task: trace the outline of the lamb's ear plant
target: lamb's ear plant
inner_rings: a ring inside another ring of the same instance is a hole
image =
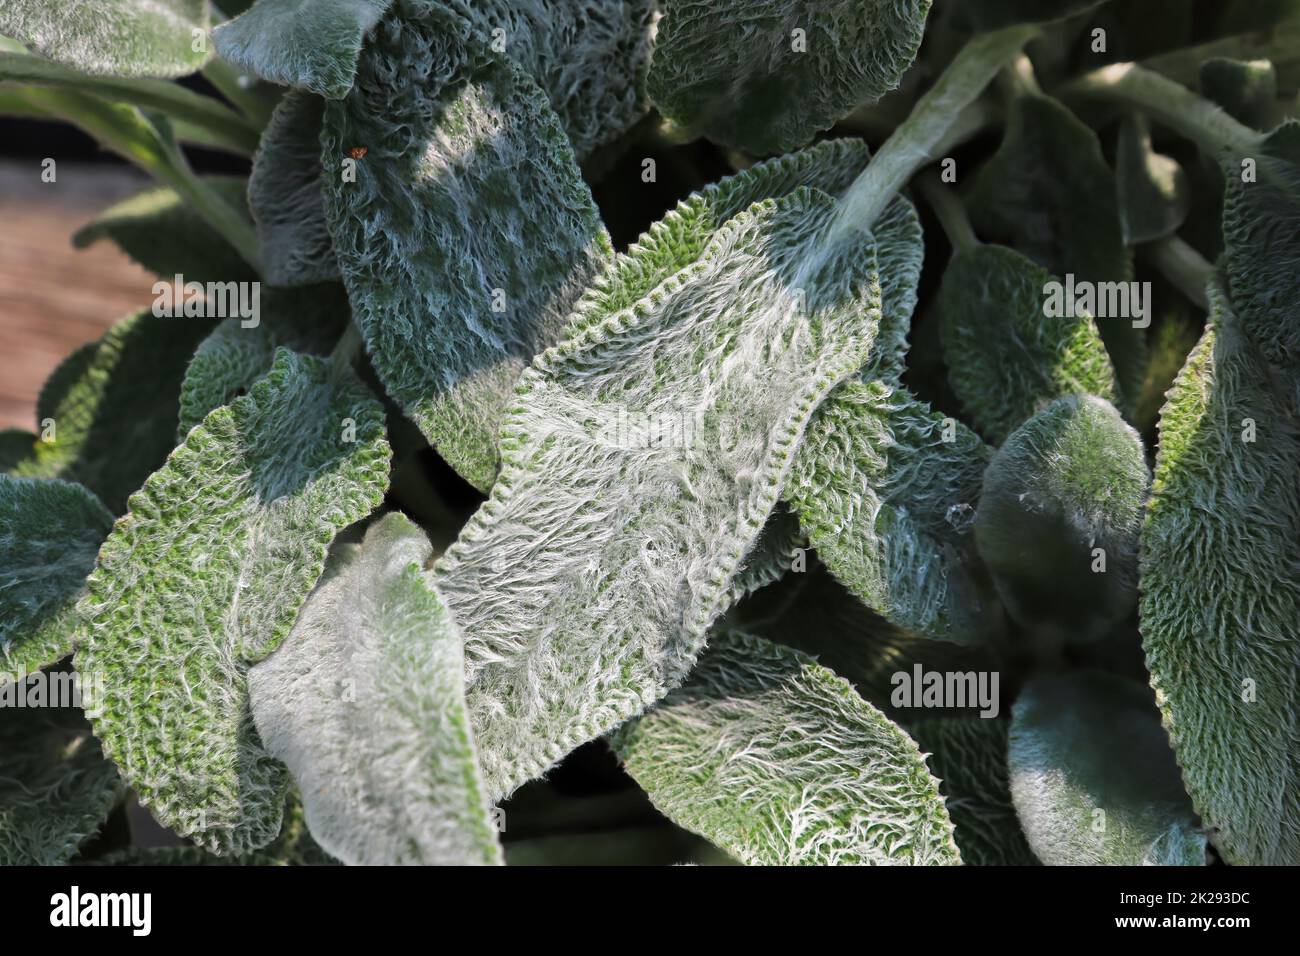
[[[253,865],[610,862],[1011,864],[1300,863],[1300,779],[1295,772],[1300,575],[1300,343],[1294,318],[1300,227],[1300,126],[1286,119],[1300,32],[1267,32],[1245,3],[1206,24],[1176,0],[1174,45],[1141,65],[1150,37],[1097,38],[1147,21],[1115,0],[968,0],[964,3],[632,0],[259,0],[220,12],[199,0],[11,1],[0,12],[0,112],[70,122],[158,181],[79,228],[74,244],[114,243],[168,291],[67,357],[42,388],[33,422],[0,431],[0,862]],[[174,835],[173,847],[135,846],[125,807],[136,801]],[[202,173],[195,145],[229,154],[236,173]],[[539,781],[557,767],[587,795]]]

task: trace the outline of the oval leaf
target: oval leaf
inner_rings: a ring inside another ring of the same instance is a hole
[[[683,680],[713,621],[730,598],[732,582],[777,501],[788,464],[812,410],[837,382],[861,367],[880,318],[872,239],[861,233],[853,246],[822,248],[836,204],[806,189],[750,208],[715,236],[701,260],[660,286],[630,310],[576,324],[573,338],[544,354],[524,376],[502,433],[505,468],[490,497],[439,564],[438,583],[466,637],[468,699],[491,796],[500,796],[541,772],[578,744],[611,729]],[[649,441],[650,429],[675,422],[677,438]]]
[[[258,0],[248,11],[214,29],[213,38],[219,55],[245,71],[276,84],[293,87],[336,100],[350,91],[364,37],[378,24],[393,0]]]
[[[995,597],[983,594],[985,583],[971,532],[984,470],[993,453],[972,431],[933,411],[901,387],[877,383],[847,382],[820,408],[796,463],[787,494],[822,561],[854,595],[894,624],[934,640],[979,641],[998,622]]]
[[[0,475],[0,684],[15,674],[31,673],[72,653],[75,630],[73,608],[82,591],[100,546],[113,526],[113,517],[92,494],[80,485],[58,480],[41,480]]]
[[[875,100],[896,87],[919,48],[932,0],[837,0],[815,4],[803,0],[665,0],[650,65],[647,89],[663,116],[724,145],[760,155],[787,151],[807,144],[817,132],[828,128],[861,104]]]
[[[391,513],[371,527],[361,545],[337,548],[325,576],[304,606],[295,626],[279,649],[249,671],[249,685],[256,726],[268,750],[287,764],[302,792],[307,823],[317,841],[328,852],[349,865],[500,864],[501,853],[478,771],[477,755],[465,711],[462,639],[443,603],[421,572],[434,550],[422,531],[399,513]]]
[[[900,728],[859,697],[847,683],[805,655],[755,637],[723,631],[714,635],[689,680],[644,716],[621,728],[611,740],[628,773],[645,789],[658,809],[678,824],[700,834],[737,859],[749,865],[960,864],[944,803],[915,743]]]
[[[1148,687],[1101,672],[1083,672],[1065,676],[1038,677],[1024,687],[1015,705],[1008,749],[1011,794],[1025,835],[1036,856],[1048,865],[1205,865],[1207,844],[1184,790]]]
[[[1149,481],[1141,439],[1108,402],[1091,396],[1071,396],[1056,401],[1015,431],[997,452],[987,470],[974,527],[976,542],[1008,611],[1021,624],[1036,631],[1082,642],[1100,639],[1117,622],[1130,614],[1136,601],[1138,538]]]
[[[999,445],[1013,430],[1049,402],[1063,395],[1086,393],[1116,401],[1115,374],[1094,321],[1086,311],[1079,313],[1065,286],[1020,253],[1001,246],[979,246],[956,253],[945,272],[936,305],[940,320],[940,337],[952,389],[985,437]]]
[[[0,34],[15,38],[43,56],[86,73],[133,77],[177,77],[196,72],[210,57],[207,35],[211,11],[210,0],[78,0],[69,4],[47,0],[7,0],[0,10]]]
[[[131,508],[102,547],[79,611],[85,622],[76,663],[99,691],[91,712],[97,737],[158,821],[215,852],[246,852],[267,844],[279,833],[286,785],[282,768],[266,754],[255,734],[247,694],[247,669],[281,642],[323,568],[329,544],[338,531],[364,517],[380,503],[387,480],[388,452],[381,407],[351,374],[324,361],[280,351],[273,369],[249,394],[212,412],[131,499]],[[347,441],[347,419],[355,423],[354,441]]]
[[[1300,472],[1300,429],[1270,387],[1268,365],[1241,331],[1221,290],[1214,288],[1212,322],[1177,379],[1162,413],[1151,504],[1142,533],[1140,621],[1147,664],[1188,791],[1222,855],[1232,864],[1300,864],[1300,777],[1294,757],[1297,722],[1297,636],[1300,632],[1300,508],[1295,479]]]
[[[185,363],[198,344],[216,325],[211,319],[159,317],[142,311],[115,324],[91,352],[76,352],[55,372],[37,407],[42,422],[53,422],[52,430],[42,423],[44,439],[35,446],[36,455],[16,468],[15,474],[36,477],[58,477],[86,485],[115,515],[126,511],[126,498],[140,487],[151,472],[160,466],[175,444],[179,394]]]
[[[376,370],[388,392],[456,471],[482,490],[490,487],[497,471],[497,430],[519,374],[536,353],[558,340],[566,316],[586,284],[613,256],[609,241],[558,121],[537,86],[508,62],[479,43],[462,20],[432,14],[422,19],[390,18],[363,53],[355,87],[345,100],[327,104],[323,136],[326,210],[354,312]],[[338,173],[340,163],[364,146],[351,183]]]

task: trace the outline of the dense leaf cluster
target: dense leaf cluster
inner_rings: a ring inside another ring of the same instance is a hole
[[[258,288],[256,315],[135,313],[65,359],[41,391],[34,431],[0,431],[0,862],[142,864],[680,862],[768,864],[1249,864],[1300,863],[1300,294],[1299,3],[1229,2],[1208,22],[1185,0],[1148,6],[1101,0],[527,0],[255,0],[227,19],[200,0],[10,0],[0,11],[0,113],[66,120],[159,181],[75,233],[77,246],[109,240],[162,279]],[[175,836],[170,848],[90,838],[135,800]],[[197,175],[193,145],[247,157],[248,176]],[[218,97],[173,82],[199,71]],[[82,690],[74,704],[46,697],[70,681]]]

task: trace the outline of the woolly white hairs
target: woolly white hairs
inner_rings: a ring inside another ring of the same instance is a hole
[[[66,481],[18,478],[0,474],[0,674],[15,675],[33,673],[72,652],[73,635],[72,614],[101,544],[113,526],[113,516],[87,489]]]
[[[292,90],[281,97],[261,138],[247,186],[247,202],[257,229],[258,257],[270,286],[294,286],[339,279],[340,275],[325,214],[321,182],[322,170],[337,176],[335,168],[322,167],[320,145],[323,105],[320,98]]]
[[[627,770],[664,814],[750,865],[961,864],[944,803],[916,745],[904,732],[856,694],[847,682],[802,653],[752,636],[716,631],[689,680],[646,714],[618,731],[611,739]]]
[[[649,110],[641,89],[650,47],[650,26],[656,7],[654,0],[416,0],[427,5],[451,10],[468,20],[485,43],[503,38],[507,55],[543,89],[556,112],[579,160],[585,160],[595,148],[618,137]]]
[[[1001,621],[996,598],[983,580],[971,530],[985,468],[993,453],[972,431],[953,421],[953,440],[947,440],[947,420],[901,386],[853,381],[839,387],[818,411],[794,467],[786,492],[823,563],[859,600],[895,624],[923,637],[967,643],[981,642]]]
[[[361,545],[336,548],[324,578],[306,602],[294,628],[279,649],[249,671],[250,697],[259,734],[268,750],[286,763],[301,791],[306,820],[314,838],[331,855],[348,864],[387,865],[500,863],[501,853],[485,799],[465,709],[462,640],[437,593],[426,582],[420,569],[434,551],[423,531],[403,516],[392,512],[369,529]]]
[[[1300,864],[1300,699],[1296,618],[1300,602],[1300,489],[1300,427],[1279,410],[1276,375],[1243,332],[1220,287],[1211,284],[1211,323],[1175,382],[1162,413],[1152,497],[1141,534],[1140,621],[1148,670],[1188,791],[1217,848],[1231,864]],[[1245,421],[1256,422],[1257,441],[1242,441]]]
[[[113,0],[78,0],[72,3],[53,3],[46,0],[6,0],[0,7],[0,35],[14,38],[42,56],[90,74],[103,74],[120,77],[179,77],[197,71],[212,56],[208,48],[193,50],[192,30],[207,31],[212,10],[208,0],[170,0],[166,3]]]
[[[647,88],[662,113],[681,126],[705,132],[713,141],[760,155],[785,151],[805,145],[819,131],[830,127],[859,104],[874,101],[896,86],[918,50],[931,0],[798,0],[666,0],[650,64]],[[804,31],[804,46],[795,44],[795,29]]]
[[[1010,792],[1007,763],[1009,720],[998,719],[940,718],[922,720],[908,725],[907,730],[923,751],[929,752],[928,763],[930,770],[939,781],[941,794],[954,825],[954,835],[964,863],[979,866],[1035,865],[1039,862],[1029,847],[1016,815]]]
[[[59,866],[68,863],[81,843],[97,831],[123,790],[116,768],[105,759],[80,709],[65,707],[23,708],[7,709],[0,724],[0,752],[4,759],[4,773],[0,775],[0,866],[26,865]]]
[[[279,834],[286,782],[283,769],[265,753],[255,736],[247,696],[247,668],[279,645],[323,569],[328,547],[337,532],[372,512],[386,488],[389,456],[381,406],[351,373],[321,360],[281,350],[271,371],[247,395],[210,413],[130,500],[130,510],[105,541],[79,607],[77,667],[101,691],[89,708],[97,738],[159,822],[217,852],[243,852],[266,844]],[[355,441],[345,442],[342,422],[355,421]]]
[[[1023,688],[1014,708],[1008,747],[1010,789],[1017,814],[1034,854],[1047,865],[1203,865],[1207,862],[1206,837],[1198,825],[1152,700],[1149,687],[1099,671],[1037,677]]]
[[[334,100],[345,96],[351,87],[364,37],[380,20],[392,0],[258,0],[249,10],[214,29],[213,39],[219,55],[247,72],[280,85],[299,88]]]
[[[641,710],[683,679],[731,590],[732,581],[774,506],[810,414],[835,384],[864,364],[878,327],[881,303],[873,239],[866,233],[828,257],[826,268],[794,286],[835,208],[831,198],[802,188],[781,200],[759,203],[717,232],[699,261],[667,281],[630,310],[577,325],[575,337],[543,354],[523,376],[501,436],[504,467],[489,501],[478,511],[439,565],[438,584],[466,638],[469,707],[491,797],[505,795],[574,748]],[[646,444],[612,426],[625,419],[683,416],[703,423],[693,440]]]
[[[327,103],[322,132],[322,163],[331,170],[355,147],[367,147],[353,183],[334,173],[324,177],[326,213],[355,317],[376,371],[390,394],[446,460],[479,489],[489,489],[497,471],[497,432],[513,386],[528,361],[558,338],[575,300],[613,256],[609,240],[560,124],[540,88],[503,56],[492,52],[461,18],[414,0],[399,0],[363,51],[354,88],[344,100]]]
[[[225,319],[201,342],[190,360],[181,386],[178,437],[179,441],[212,410],[231,401],[243,393],[271,369],[278,347],[283,347],[298,353],[325,355],[334,346],[348,323],[349,310],[346,294],[338,285],[325,283],[299,289],[264,289],[261,320],[255,328],[243,328],[239,318]]]

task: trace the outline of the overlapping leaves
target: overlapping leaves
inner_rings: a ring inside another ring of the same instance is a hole
[[[380,502],[387,478],[388,453],[380,407],[348,370],[282,350],[271,372],[249,394],[212,412],[131,499],[131,508],[102,547],[79,612],[83,621],[77,664],[102,692],[92,711],[97,738],[158,820],[212,850],[241,853],[266,844],[279,832],[286,784],[284,772],[257,741],[247,700],[247,669],[279,645],[323,568],[328,545],[338,531],[368,514]]]

